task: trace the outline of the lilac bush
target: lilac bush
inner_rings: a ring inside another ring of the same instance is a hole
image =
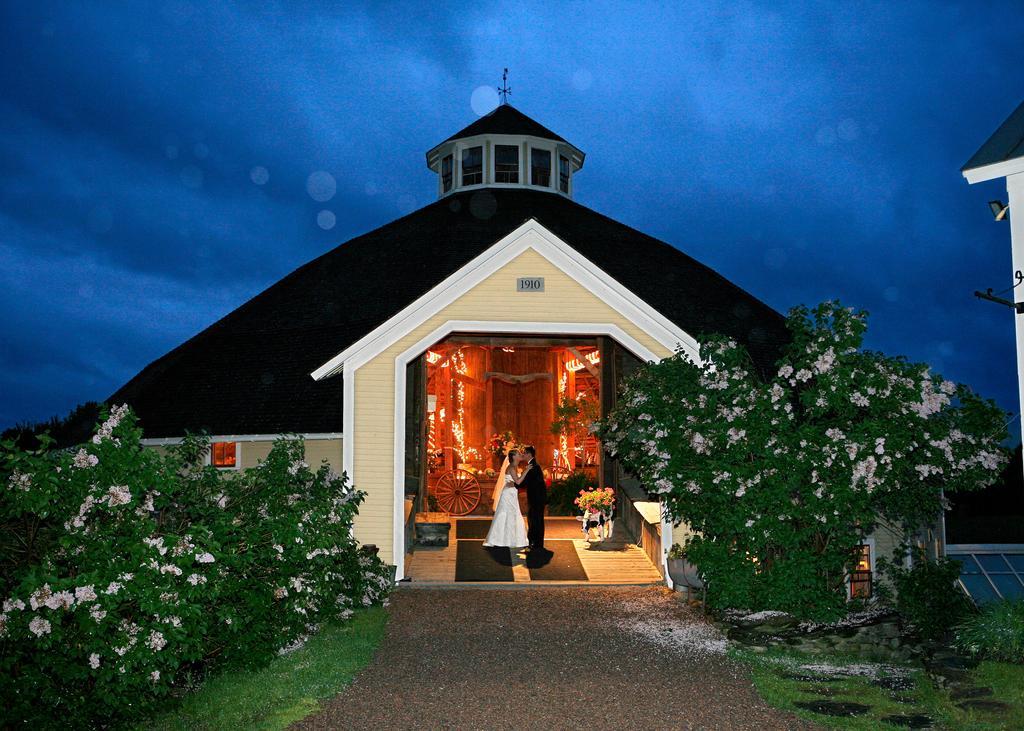
[[[383,602],[391,586],[390,572],[378,559],[360,550],[351,533],[352,521],[364,496],[328,467],[305,464],[301,440],[279,440],[260,467],[234,474],[203,465],[206,442],[191,437],[165,455],[142,447],[136,421],[126,406],[111,410],[89,443],[70,451],[21,451],[8,442],[1,453],[0,476],[5,486],[0,511],[2,562],[0,628],[0,701],[14,720],[44,722],[62,717],[70,725],[121,725],[137,719],[189,681],[218,667],[258,665],[267,661],[281,648],[316,630],[323,622],[344,620],[354,608]]]
[[[772,373],[759,375],[745,349],[730,339],[716,335],[702,340],[700,365],[682,353],[642,369],[625,384],[617,405],[599,429],[605,446],[662,498],[669,514],[698,532],[686,551],[705,576],[711,600],[719,606],[785,610],[805,616],[829,616],[841,611],[854,549],[881,519],[911,529],[936,520],[944,506],[943,492],[980,488],[995,479],[1004,461],[1005,413],[967,388],[931,373],[928,366],[862,349],[867,315],[828,301],[813,310],[795,308],[786,321],[791,338]]]

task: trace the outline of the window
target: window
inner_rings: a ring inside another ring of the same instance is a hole
[[[855,549],[854,564],[850,578],[850,597],[864,599],[872,597],[872,580],[871,549],[870,545],[862,544]]]
[[[533,185],[545,187],[550,187],[551,167],[551,153],[549,150],[537,149],[531,149],[531,181]]]
[[[561,192],[568,194],[569,190],[570,166],[569,160],[564,156],[559,156],[559,188]]]
[[[518,183],[519,161],[519,150],[518,146],[510,145],[495,145],[495,182],[500,183]]]
[[[211,464],[216,467],[221,468],[237,468],[237,442],[213,442],[211,445]]]
[[[480,146],[464,149],[462,153],[462,178],[461,183],[463,186],[480,184],[483,182],[482,149],[481,145]]]
[[[452,189],[453,179],[453,155],[447,155],[442,159],[441,166],[441,171],[442,191],[447,192]]]

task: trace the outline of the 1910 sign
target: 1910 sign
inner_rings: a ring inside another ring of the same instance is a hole
[[[522,277],[517,279],[517,292],[544,292],[544,277]]]

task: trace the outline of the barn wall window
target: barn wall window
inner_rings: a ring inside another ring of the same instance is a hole
[[[442,192],[448,192],[452,189],[453,181],[453,155],[449,154],[442,159],[441,166],[441,170]]]
[[[213,442],[211,445],[211,463],[214,467],[229,469],[236,469],[239,465],[239,451],[237,442]]]
[[[559,188],[562,193],[569,193],[570,163],[567,157],[559,155]]]
[[[531,184],[543,187],[550,187],[551,169],[552,164],[551,159],[551,151],[543,149],[531,149]]]
[[[495,145],[495,182],[500,183],[519,183],[519,148],[514,145]]]
[[[483,164],[482,145],[463,149],[461,162],[462,168],[462,175],[461,184],[464,186],[481,184],[483,181]]]
[[[872,571],[872,553],[870,544],[861,544],[855,550],[853,567],[850,577],[850,598],[866,599],[871,597],[873,592]]]

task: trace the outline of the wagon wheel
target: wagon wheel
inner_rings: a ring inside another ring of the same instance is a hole
[[[473,511],[479,505],[481,493],[479,482],[473,475],[465,470],[456,469],[445,473],[439,479],[435,487],[435,496],[438,504],[444,512],[458,516],[465,515]]]

